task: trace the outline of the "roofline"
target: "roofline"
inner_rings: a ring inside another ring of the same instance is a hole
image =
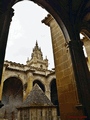
[[[46,106],[42,105],[30,105],[32,106],[27,106],[17,107],[17,109],[30,108],[56,108],[58,106],[54,105],[44,105]]]

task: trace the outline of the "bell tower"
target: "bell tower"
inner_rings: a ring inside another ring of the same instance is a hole
[[[31,55],[31,59],[28,59],[26,63],[27,63],[28,66],[31,66],[43,69],[48,69],[48,61],[47,56],[44,60],[43,58],[43,54],[40,47],[39,48],[38,43],[36,40],[35,48],[34,46],[33,51]]]

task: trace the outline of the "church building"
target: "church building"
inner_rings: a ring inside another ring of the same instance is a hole
[[[34,85],[37,84],[48,99],[48,101],[52,102],[54,104],[52,105],[57,105],[57,109],[58,113],[59,116],[58,104],[58,100],[56,84],[56,80],[55,69],[49,70],[48,67],[48,60],[47,58],[43,59],[43,54],[40,47],[39,48],[38,43],[36,40],[36,43],[32,51],[31,58],[28,58],[25,65],[23,64],[18,63],[10,61],[4,61],[3,73],[2,78],[2,87],[1,92],[2,90],[2,95],[0,96],[4,105],[0,110],[0,118],[7,119],[11,120],[17,118],[17,114],[18,110],[17,111],[18,106],[20,106],[27,98],[29,94],[33,88]]]

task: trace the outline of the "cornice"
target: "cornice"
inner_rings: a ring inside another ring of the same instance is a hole
[[[39,71],[44,72],[49,71],[51,73],[53,71],[45,69],[32,66],[30,66],[18,63],[10,61],[7,61],[7,59],[4,63],[4,65],[8,71],[9,70],[17,71],[24,72],[30,72],[28,71],[32,72]],[[23,69],[15,68],[18,67],[22,68]],[[27,69],[26,70],[23,68],[27,67]]]
[[[46,74],[46,71],[45,74],[42,74],[34,72],[33,75],[38,75],[46,77],[50,77],[48,76],[55,74],[55,71],[48,71],[51,73]]]
[[[47,76],[44,74],[42,74],[34,72],[33,74],[34,76],[37,75],[45,77]]]
[[[7,66],[7,70],[16,71],[27,73],[28,72],[35,72],[35,70],[27,69],[27,70],[15,69],[8,67]]]
[[[54,105],[30,105],[32,106],[27,106],[21,107],[23,106],[19,107],[21,106],[17,107],[18,111],[19,109],[28,108],[56,108],[58,106]]]
[[[4,60],[4,64],[6,62],[8,64],[12,65],[13,66],[14,65],[19,67],[23,67],[28,66],[23,64],[22,64],[10,61],[6,60],[5,62]]]

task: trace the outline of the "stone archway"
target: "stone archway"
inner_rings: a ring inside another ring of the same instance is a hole
[[[90,76],[88,76],[88,72],[86,61],[84,55],[83,56],[82,44],[80,41],[79,33],[83,22],[86,24],[88,24],[84,26],[90,26],[89,19],[90,21],[90,17],[88,17],[88,13],[90,13],[89,6],[90,8],[89,0],[83,0],[83,2],[80,0],[77,1],[77,2],[74,0],[70,2],[69,0],[65,1],[56,0],[50,1],[52,0],[34,0],[34,2],[43,7],[52,14],[61,27],[62,27],[64,34],[65,35],[67,36],[66,39],[69,40],[68,34],[69,32],[70,40],[68,44],[70,51],[71,56],[74,70],[76,83],[76,88],[74,89],[78,88],[80,103],[84,106],[85,110],[84,112],[87,111],[88,117],[89,119],[90,117],[90,81]],[[13,3],[11,3],[11,0],[8,0],[8,2],[4,0],[3,5],[1,5],[4,10],[0,13],[2,13],[6,11],[8,7],[9,11],[5,14],[1,15],[2,19],[0,22],[1,29],[0,40],[0,49],[1,56],[0,67],[0,78],[2,74],[2,73],[4,57],[5,53],[6,44],[8,32],[9,27],[11,19],[12,13],[10,10],[11,10],[12,5],[19,1],[17,0],[13,0]],[[64,115],[66,116],[62,115],[62,118],[66,118],[67,117],[67,113],[70,116],[73,110],[74,109],[70,109],[65,112],[62,112],[66,114]],[[57,63],[56,60],[55,60],[57,68],[56,69],[57,77],[59,81],[59,73],[58,66],[60,62]],[[58,91],[60,91],[60,84],[56,86],[58,86]],[[60,18],[62,18],[64,25],[62,23]],[[68,107],[72,104],[67,104],[67,108]],[[75,109],[75,104],[73,104],[72,105]],[[88,32],[90,32],[90,27],[89,27]],[[71,96],[72,92],[71,94],[68,94],[68,96]],[[68,111],[70,112],[69,114],[66,112]],[[77,112],[75,112],[76,116],[77,114]],[[67,31],[65,28],[66,25]],[[64,110],[61,107],[62,111]],[[5,28],[5,29],[2,28],[6,27]],[[89,33],[88,37],[90,35]],[[87,91],[84,90],[86,90],[87,88]],[[64,105],[66,106],[65,103]],[[57,58],[56,56],[55,58]],[[69,85],[68,87],[70,87]],[[5,24],[2,24],[3,23]],[[54,52],[55,54],[55,51]],[[84,86],[84,89],[83,88]],[[60,101],[60,98],[59,99]]]
[[[0,113],[4,114],[1,116],[5,119],[10,119],[11,120],[13,116],[13,119],[16,119],[17,117],[17,111],[16,107],[22,103],[23,99],[23,87],[22,83],[18,78],[14,77],[11,77],[7,79],[4,81],[3,91],[2,96],[2,101],[4,104],[4,106],[0,109]]]

